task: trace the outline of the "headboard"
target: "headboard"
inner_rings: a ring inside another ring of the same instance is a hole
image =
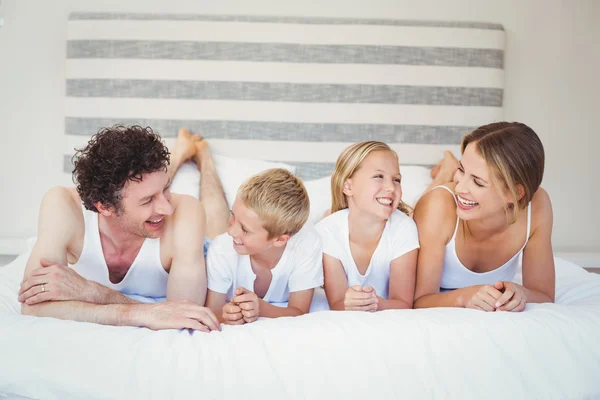
[[[69,15],[66,69],[65,172],[70,173],[73,148],[82,146],[99,128],[117,123],[148,125],[162,135],[169,146],[181,126],[205,135],[216,153],[235,157],[282,161],[296,166],[298,175],[305,179],[313,179],[330,174],[337,156],[350,143],[365,140],[380,140],[388,143],[398,152],[402,164],[431,165],[441,159],[443,149],[457,150],[463,134],[482,124],[502,120],[504,33],[502,26],[496,24],[436,21],[223,15],[73,13]]]

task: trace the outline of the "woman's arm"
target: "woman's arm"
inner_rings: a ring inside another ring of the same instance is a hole
[[[446,189],[436,189],[428,193],[421,198],[415,207],[414,218],[418,229],[420,246],[417,261],[416,282],[414,308],[441,307],[465,307],[467,300],[472,294],[473,288],[459,289],[445,293],[439,293],[439,289],[442,275],[445,252],[445,247],[453,235],[456,224],[456,204],[452,196]]]
[[[499,310],[506,311],[522,311],[527,303],[535,303],[554,302],[555,296],[555,272],[551,241],[553,218],[552,206],[547,192],[540,187],[532,199],[531,233],[523,253],[523,286],[510,282],[499,282],[496,286],[503,286],[504,294],[498,300]]]

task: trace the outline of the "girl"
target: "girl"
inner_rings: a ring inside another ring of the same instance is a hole
[[[331,310],[375,311],[389,309],[412,308],[414,292],[417,256],[419,244],[415,222],[409,217],[407,207],[401,200],[401,178],[397,156],[386,143],[370,141],[352,144],[339,157],[331,180],[332,196],[332,214],[320,221],[316,226],[323,243],[323,261],[326,296]]]
[[[544,150],[540,139],[532,129],[521,123],[499,122],[480,127],[462,139],[462,161],[458,161],[447,153],[434,180],[445,183],[435,187],[421,198],[415,207],[414,218],[418,227],[421,246],[418,263],[415,307],[466,307],[486,311],[523,311],[527,303],[554,302],[554,264],[551,246],[552,210],[548,195],[540,186],[544,169]],[[523,285],[512,282],[522,257]],[[454,183],[445,182],[453,174]]]

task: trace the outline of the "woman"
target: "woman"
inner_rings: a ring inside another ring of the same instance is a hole
[[[418,228],[421,248],[419,253],[414,308],[437,307],[464,307],[487,311],[523,311],[527,303],[554,302],[555,278],[551,239],[553,215],[550,200],[545,190],[540,187],[544,169],[544,151],[540,139],[532,129],[521,123],[500,122],[483,126],[463,137],[461,162],[447,153],[436,174],[436,182],[444,181],[453,175],[453,182],[435,186],[420,199],[415,208],[414,218]],[[521,260],[523,285],[513,282]]]

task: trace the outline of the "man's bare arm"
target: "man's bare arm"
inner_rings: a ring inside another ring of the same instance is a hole
[[[189,300],[200,305],[204,305],[206,300],[207,284],[207,278],[204,254],[204,242],[206,219],[204,208],[198,200],[190,196],[179,195],[177,200],[178,204],[173,219],[173,225],[169,232],[173,235],[169,242],[172,247],[172,259],[167,288],[167,300]]]
[[[80,203],[71,190],[63,187],[54,187],[44,197],[41,204],[38,225],[38,238],[26,265],[20,298],[22,302],[22,313],[28,315],[55,317],[69,313],[68,308],[73,307],[73,303],[82,302],[90,302],[102,304],[117,303],[131,303],[135,301],[120,293],[90,281],[85,280],[68,267],[68,255],[70,247],[75,241],[76,235],[83,232],[83,216]],[[77,285],[70,285],[71,293],[63,286],[55,283],[64,281],[60,280],[61,274],[72,274],[70,283],[76,281]],[[46,304],[41,308],[42,302],[48,302],[54,300],[78,300],[70,302],[61,301],[50,307]]]

